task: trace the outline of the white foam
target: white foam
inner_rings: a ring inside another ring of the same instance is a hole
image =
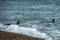
[[[7,27],[8,26],[4,26],[4,25],[0,23],[0,29],[3,29]]]
[[[11,26],[7,26],[9,27],[5,29],[7,30],[5,31],[12,32],[23,34],[35,37],[39,37],[44,38],[42,37],[46,38],[46,34],[44,33],[40,33],[36,28],[32,28],[20,27],[17,25],[9,25]]]
[[[44,38],[47,39],[49,37],[45,34],[47,33],[43,33],[39,32],[36,28],[31,28],[23,27],[19,27],[19,25],[11,25],[9,26],[4,29],[1,29],[4,31],[11,32],[15,33],[28,35],[34,37],[40,38]],[[4,25],[1,24],[0,26],[2,27]]]

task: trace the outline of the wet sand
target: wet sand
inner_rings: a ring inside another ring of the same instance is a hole
[[[42,38],[37,38],[25,35],[21,34],[12,33],[8,32],[5,32],[0,30],[0,40],[46,40]]]

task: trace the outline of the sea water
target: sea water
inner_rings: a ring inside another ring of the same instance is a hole
[[[34,28],[39,31],[40,33],[44,33],[49,36],[51,39],[50,40],[60,40],[60,0],[5,0],[5,1],[4,0],[0,0],[0,23],[2,23],[0,24],[1,25],[0,27],[2,28],[3,27],[3,28],[6,28],[6,25],[5,25],[7,23],[15,24],[17,20],[21,20],[21,24],[19,25],[19,27],[23,27],[23,28],[26,27],[26,28]],[[51,21],[54,18],[56,19],[55,23],[52,23],[48,21]],[[1,24],[2,24],[2,25]],[[18,27],[17,27],[18,28]],[[8,29],[8,28],[7,28]],[[32,30],[32,29],[31,30]],[[31,32],[31,31],[30,32]]]

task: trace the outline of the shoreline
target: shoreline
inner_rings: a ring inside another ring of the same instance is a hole
[[[13,33],[2,31],[0,29],[0,40],[46,40],[42,38],[38,38],[25,35],[21,34]]]

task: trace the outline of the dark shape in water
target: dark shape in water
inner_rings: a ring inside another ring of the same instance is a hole
[[[55,19],[55,18],[51,20],[53,21],[43,21],[40,23],[45,23],[43,22],[50,23],[55,23]]]
[[[5,24],[8,25],[10,25],[10,23]]]
[[[16,24],[20,24],[20,20],[19,19],[16,23]]]
[[[55,22],[55,19],[54,19],[50,22]]]
[[[18,26],[20,24],[20,20],[19,19],[16,23]],[[12,25],[10,23],[6,23],[6,25]]]

